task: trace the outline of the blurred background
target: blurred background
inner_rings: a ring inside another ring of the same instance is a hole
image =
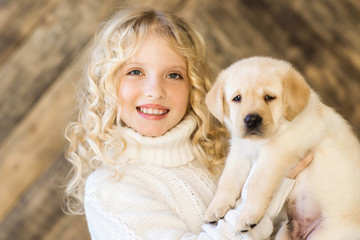
[[[63,133],[67,122],[72,118],[75,99],[75,91],[74,87],[82,72],[88,47],[99,23],[111,15],[116,10],[128,7],[149,7],[177,14],[189,20],[204,36],[207,45],[209,62],[215,74],[236,60],[255,55],[272,56],[290,61],[305,77],[314,90],[318,92],[325,103],[334,108],[347,119],[359,137],[360,129],[360,0],[319,0],[315,1],[303,0],[290,1],[280,0],[94,0],[0,0],[0,239],[78,239],[90,239],[84,217],[67,215],[62,212],[63,196],[61,185],[69,167],[64,158],[65,143]]]

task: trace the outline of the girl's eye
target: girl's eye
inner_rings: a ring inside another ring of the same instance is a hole
[[[170,78],[175,79],[182,79],[182,76],[180,74],[176,73],[171,73],[167,76]]]
[[[240,95],[236,95],[238,96],[234,97],[232,101],[235,102],[241,102],[241,96]]]
[[[268,95],[267,94],[264,98],[265,102],[269,102],[276,99],[276,97]]]
[[[142,72],[141,71],[136,69],[137,70],[133,70],[129,72],[128,71],[128,75],[142,75]]]

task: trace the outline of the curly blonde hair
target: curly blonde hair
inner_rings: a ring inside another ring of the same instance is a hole
[[[115,160],[126,147],[126,142],[118,130],[121,125],[120,113],[117,109],[119,103],[116,93],[119,84],[116,77],[116,73],[120,66],[135,54],[145,39],[148,33],[153,32],[167,38],[187,61],[188,76],[191,84],[189,109],[187,114],[195,115],[197,126],[192,135],[192,144],[195,153],[200,162],[211,170],[221,169],[227,150],[226,138],[228,137],[226,130],[213,118],[207,109],[204,100],[207,92],[212,84],[213,76],[206,61],[205,46],[203,38],[185,21],[175,16],[152,10],[120,10],[108,20],[102,24],[100,31],[96,34],[89,61],[82,78],[82,85],[78,95],[78,116],[77,121],[71,122],[66,128],[65,137],[69,144],[66,154],[66,158],[72,165],[65,191],[66,195],[66,208],[68,212],[75,214],[82,214],[85,181],[89,174],[99,167],[104,165],[122,167],[126,164]]]

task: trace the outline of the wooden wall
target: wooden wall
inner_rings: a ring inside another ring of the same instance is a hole
[[[279,0],[118,0],[0,0],[0,239],[90,239],[84,217],[66,215],[61,211],[63,195],[61,185],[69,166],[64,159],[64,145],[63,133],[66,124],[71,118],[75,99],[73,86],[81,75],[85,56],[93,35],[99,23],[118,9],[128,7],[150,7],[175,13],[188,19],[200,30],[205,37],[208,48],[209,61],[215,73],[241,58],[256,55],[272,56],[290,61],[306,78],[327,104],[335,108],[350,122],[359,137],[360,131],[360,34],[360,2],[356,0],[297,0],[293,1]]]

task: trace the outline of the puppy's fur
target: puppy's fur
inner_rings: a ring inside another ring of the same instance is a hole
[[[291,220],[300,225],[300,229],[293,229],[292,235],[298,234],[304,237],[308,227],[304,222],[314,219],[319,222],[307,239],[360,239],[360,144],[343,118],[320,101],[318,96],[309,86],[298,72],[287,62],[264,57],[252,57],[235,63],[221,73],[206,98],[206,102],[212,114],[227,126],[232,135],[230,151],[214,198],[205,214],[205,220],[209,222],[215,221],[224,216],[227,210],[233,206],[240,195],[245,181],[247,181],[247,195],[236,226],[238,231],[246,231],[253,227],[262,219],[272,196],[289,169],[293,166],[311,150],[314,154],[314,158],[311,164],[297,176],[296,184],[289,198],[288,205]],[[250,176],[249,171],[254,167]]]

